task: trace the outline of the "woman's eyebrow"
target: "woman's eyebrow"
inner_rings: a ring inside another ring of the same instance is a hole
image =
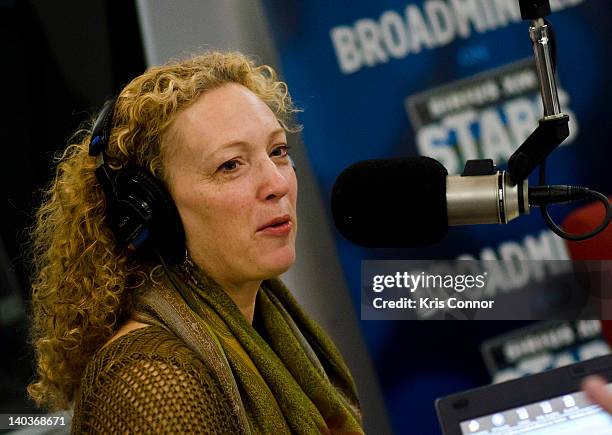
[[[285,129],[281,128],[280,128],[273,130],[269,135],[269,139],[273,138],[273,137],[278,135],[283,134],[285,133]]]
[[[233,140],[223,144],[218,147],[207,156],[206,155],[205,160],[213,158],[219,152],[228,148],[238,147],[247,148],[250,144],[249,142],[242,140]],[[285,134],[285,130],[281,127],[270,132],[268,136],[268,141],[281,134]]]
[[[224,144],[220,146],[213,151],[208,154],[209,155],[204,156],[204,161],[208,161],[214,158],[218,154],[223,151],[230,148],[248,148],[249,144],[248,142],[239,140],[231,141]]]

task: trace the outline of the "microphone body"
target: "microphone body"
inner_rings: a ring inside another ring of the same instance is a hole
[[[495,170],[492,161],[469,161],[463,174],[450,176],[442,164],[428,157],[411,157],[397,159],[360,161],[345,169],[336,180],[332,193],[332,214],[336,225],[341,234],[350,241],[361,246],[373,248],[424,247],[436,243],[446,235],[449,225],[484,224],[505,223],[529,211],[526,180],[513,186],[508,173]]]
[[[446,199],[448,219],[448,225],[487,224],[505,224],[521,215],[529,212],[528,197],[525,193],[527,189],[527,180],[513,186],[506,171],[498,171],[491,175],[476,175],[468,176],[458,175],[448,176],[446,180]]]

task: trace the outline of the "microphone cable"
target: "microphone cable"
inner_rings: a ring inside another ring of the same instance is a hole
[[[595,236],[601,232],[609,225],[612,218],[612,208],[607,197],[601,193],[587,188],[574,186],[545,185],[546,173],[546,160],[544,160],[540,166],[539,171],[539,182],[542,186],[535,186],[529,189],[529,204],[539,206],[542,217],[550,229],[558,236],[571,241],[582,241]],[[605,211],[605,215],[600,225],[590,231],[580,234],[574,234],[566,232],[554,222],[547,209],[547,205],[555,203],[569,202],[587,198],[592,198],[600,201],[604,205]]]

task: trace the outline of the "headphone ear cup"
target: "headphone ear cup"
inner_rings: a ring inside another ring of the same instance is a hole
[[[154,246],[167,262],[174,263],[181,261],[185,254],[185,237],[184,230],[180,216],[172,198],[162,182],[144,169],[136,167],[128,167],[120,172],[115,179],[115,187],[117,194],[117,209],[125,215],[124,221],[132,221],[123,232],[125,236],[123,242],[131,245],[138,250],[146,250]],[[117,221],[121,226],[121,216]]]

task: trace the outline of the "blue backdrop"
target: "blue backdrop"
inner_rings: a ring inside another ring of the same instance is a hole
[[[298,106],[304,110],[299,119],[304,125],[303,139],[330,217],[329,199],[334,180],[342,170],[357,160],[427,154],[443,162],[450,173],[460,173],[467,158],[493,158],[500,167],[535,127],[542,112],[527,23],[520,20],[518,1],[512,0],[338,0],[266,1],[268,16],[280,54],[283,75]],[[396,433],[430,434],[439,433],[433,403],[435,398],[462,389],[477,386],[489,381],[477,347],[484,339],[522,325],[508,322],[469,323],[361,321],[361,327],[379,375],[391,421]],[[564,111],[572,116],[571,136],[548,160],[548,182],[585,185],[608,194],[612,192],[610,132],[612,117],[608,107],[612,92],[609,81],[612,76],[612,3],[608,0],[550,0],[554,12],[549,18],[557,33],[560,98]],[[336,233],[338,253],[358,314],[359,310],[361,260],[368,259],[409,259],[462,258],[495,259],[568,258],[564,243],[547,229],[537,212],[504,226],[473,226],[452,228],[445,240],[427,249],[372,250],[354,246]],[[555,208],[551,214],[559,222],[570,208]],[[503,290],[507,278],[502,270],[498,287]]]

